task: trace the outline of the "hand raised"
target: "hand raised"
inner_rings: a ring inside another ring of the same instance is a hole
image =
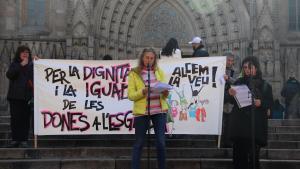
[[[39,60],[41,58],[36,55],[34,56],[32,56],[32,60]]]
[[[261,105],[261,100],[259,99],[254,99],[254,103],[256,107],[260,107]]]
[[[28,58],[24,58],[21,62],[20,64],[23,66],[27,65],[29,61]]]

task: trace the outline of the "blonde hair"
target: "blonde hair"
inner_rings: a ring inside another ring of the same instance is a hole
[[[139,58],[138,65],[139,70],[142,70],[146,65],[145,66],[143,60],[145,53],[149,52],[153,53],[155,57],[154,62],[152,66],[155,68],[157,67],[157,56],[158,56],[153,48],[147,48],[143,49],[143,50]]]

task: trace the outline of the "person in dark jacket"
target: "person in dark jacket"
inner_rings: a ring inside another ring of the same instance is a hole
[[[192,57],[208,57],[209,55],[209,53],[205,50],[202,39],[199,37],[195,37],[192,39],[193,40],[189,42],[190,45],[191,43],[194,51]]]
[[[240,108],[234,98],[232,96],[232,102],[234,105],[231,116],[230,121],[230,137],[233,142],[233,161],[234,169],[253,169],[251,168],[260,169],[259,156],[260,148],[267,145],[267,131],[268,127],[267,120],[268,119],[267,114],[268,109],[270,109],[273,103],[272,87],[266,81],[262,79],[262,74],[260,68],[259,63],[256,57],[248,57],[243,60],[242,65],[242,77],[237,80],[233,85],[247,85],[251,92],[252,96],[252,105]],[[236,95],[236,91],[231,87],[228,91],[231,96]]]
[[[293,97],[291,101],[290,102],[289,109],[288,107],[288,112],[285,112],[288,114],[288,118],[291,119],[299,119],[300,117],[300,104],[299,106],[300,100],[300,91],[298,91]]]
[[[288,119],[290,115],[289,114],[290,110],[289,109],[291,101],[295,95],[296,94],[300,91],[300,84],[298,80],[294,77],[293,72],[292,72],[290,77],[289,78],[285,83],[281,91],[281,96],[285,98],[285,111],[286,109],[284,116],[285,119]]]
[[[29,102],[33,96],[33,65],[31,53],[30,49],[26,46],[18,46],[15,57],[10,65],[6,75],[9,80],[9,87],[7,97],[10,107],[10,112],[11,118],[10,122],[11,130],[12,141],[10,143],[7,147],[20,147],[24,148],[28,147],[27,140],[28,142],[28,137],[30,124],[31,108]]]
[[[228,91],[231,85],[235,82],[236,78],[236,74],[234,68],[233,70],[234,62],[234,55],[232,52],[228,51],[224,53],[223,56],[226,56],[226,69],[225,73],[224,78],[226,82],[225,85],[224,99],[223,112],[223,118],[222,133],[221,146],[226,148],[232,146],[232,144],[229,137],[229,121],[231,113],[232,107],[233,109],[233,105],[234,104],[230,103],[231,96],[228,93]]]

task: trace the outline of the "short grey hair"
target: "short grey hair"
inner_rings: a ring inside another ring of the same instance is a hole
[[[227,51],[223,53],[223,56],[231,57],[235,57],[234,56],[233,52],[229,51]]]

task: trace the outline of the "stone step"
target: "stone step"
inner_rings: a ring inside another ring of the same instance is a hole
[[[300,149],[300,141],[278,141],[270,140],[272,141],[268,141],[268,146],[267,146],[268,148],[283,149]]]
[[[134,140],[134,135],[129,135],[118,138],[117,135],[108,135],[105,137],[102,135],[95,136],[68,136],[70,137],[62,136],[56,136],[52,138],[51,136],[38,137],[37,144],[38,142],[38,147],[68,147],[99,146],[116,147],[125,146],[132,147]],[[167,147],[195,147],[199,148],[204,147],[210,148],[211,147],[217,147],[217,138],[211,139],[200,138],[194,137],[195,138],[181,137],[182,138],[170,137],[172,138],[167,137],[166,141]],[[299,135],[291,134],[276,134],[268,136],[274,138],[268,140],[268,148],[289,149],[300,149],[300,141],[295,139],[295,137],[300,137]],[[0,139],[0,147],[3,147],[9,143],[10,139],[4,138],[6,139]],[[29,139],[30,146],[33,146],[33,139]],[[153,138],[150,139],[154,142]]]
[[[268,140],[272,140],[285,141],[300,141],[300,133],[269,133],[268,136]]]
[[[274,127],[269,127],[268,129],[269,133],[300,133],[300,126],[272,126]],[[9,123],[0,123],[0,132],[11,132],[10,125]]]
[[[10,121],[10,116],[6,115],[0,115],[0,124],[5,123],[9,123]]]
[[[134,143],[134,139],[121,139],[117,140],[113,139],[114,140],[100,139],[78,139],[74,140],[70,139],[38,139],[37,144],[38,148],[42,148],[57,147],[55,148],[64,147],[131,147]],[[189,148],[193,147],[198,148],[217,148],[217,140],[192,139],[166,139],[166,147],[185,147]],[[300,141],[281,141],[269,140],[268,143],[267,148],[276,149],[300,149]],[[0,139],[0,147],[4,147],[8,144],[10,140],[6,139]],[[35,141],[30,138],[28,142],[30,147],[33,147]],[[154,140],[151,138],[151,144],[154,144]]]
[[[46,139],[105,139],[109,140],[114,139],[134,139],[134,134],[121,134],[117,135],[54,135],[42,136],[38,136],[39,139],[43,138]],[[218,138],[218,136],[214,135],[172,135],[171,137],[175,139],[199,139],[214,140]],[[10,132],[6,132],[0,131],[0,139],[7,139],[7,136],[10,136]],[[30,138],[33,138],[33,134],[29,135]],[[154,137],[154,135],[151,135],[151,137]],[[168,136],[168,134],[165,135]]]
[[[62,159],[67,158],[67,159],[76,158],[90,158],[94,157],[105,158],[118,158],[131,156],[132,148],[130,147],[84,147],[76,148],[38,148],[37,149],[31,148],[0,148],[0,159],[49,159],[58,158]],[[220,148],[222,149],[214,148],[194,148],[180,147],[172,148],[166,147],[166,153],[168,158],[187,158],[185,159],[193,158],[232,158],[232,149],[226,148]],[[260,158],[264,159],[281,160],[300,160],[300,149],[262,149],[261,151]],[[150,155],[155,157],[156,153],[154,145],[152,145],[150,149]],[[147,145],[144,149],[143,154],[145,157],[147,154]]]
[[[300,126],[276,126],[272,127],[269,127],[268,129],[269,133],[300,133]],[[11,132],[10,125],[9,123],[1,123],[0,126],[0,132]]]
[[[8,123],[0,123],[0,132],[11,132],[10,124]]]
[[[109,140],[105,139],[106,140],[100,139],[80,139],[76,140],[66,139],[41,139],[37,140],[38,147],[95,147],[99,146],[106,147],[131,147],[134,143],[134,139]],[[215,140],[207,140],[199,139],[193,140],[171,139],[167,139],[166,144],[169,147],[197,147],[208,148],[217,147],[217,141]],[[9,141],[5,139],[4,140],[0,140],[0,145],[6,145]],[[33,146],[34,140],[31,139],[27,142],[29,142],[30,146]],[[154,140],[152,138],[150,142],[150,143],[154,144]]]
[[[285,120],[279,119],[270,119],[268,120],[268,124],[270,127],[279,126],[300,126],[300,119],[283,119]]]
[[[269,127],[268,131],[270,132],[268,133],[300,133],[300,126],[277,126],[275,127]]]
[[[131,165],[131,159],[129,158],[107,159],[92,158],[88,159],[38,159],[8,160],[0,160],[1,169],[14,169],[18,168],[35,169],[78,169],[87,168],[116,169],[129,169]],[[225,159],[195,158],[191,159],[171,158],[167,158],[167,168],[178,169],[232,169],[232,159]],[[275,160],[261,159],[261,165],[263,169],[295,169],[300,168],[300,160]],[[141,158],[141,168],[148,168],[148,158]],[[150,168],[156,168],[157,163],[155,158],[150,158],[149,160]]]
[[[268,120],[268,124],[270,127],[285,126],[300,126],[300,119],[270,119]],[[1,115],[0,113],[0,124],[3,123],[9,123],[10,121],[10,115]]]
[[[56,140],[65,139],[70,139],[74,140],[79,139],[105,139],[109,140],[116,139],[134,139],[134,135],[129,135],[125,134],[123,135],[60,135],[42,136],[38,136],[38,139],[53,139],[51,140],[58,139]],[[291,141],[300,141],[300,132],[295,133],[291,132],[293,133],[268,133],[268,140]],[[185,139],[189,140],[196,139],[213,140],[217,140],[219,136],[213,135],[172,135],[173,140],[174,139]],[[8,132],[0,132],[0,139],[10,139],[10,133]],[[33,138],[33,134],[30,134],[29,138]],[[154,138],[154,135],[150,136]]]

